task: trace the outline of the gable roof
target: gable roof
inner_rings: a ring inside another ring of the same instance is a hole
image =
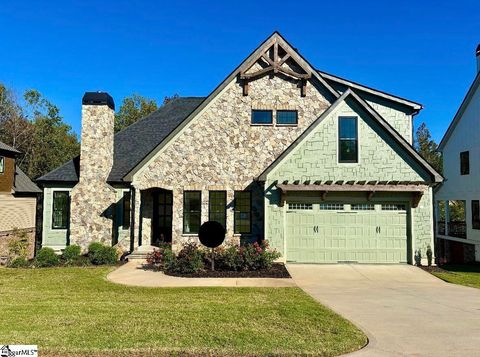
[[[292,59],[298,63],[304,68],[308,68],[312,74],[312,79],[316,80],[324,86],[332,96],[335,101],[340,95],[314,68],[306,59],[301,56],[299,52],[276,31],[264,41],[232,72],[221,82],[191,114],[174,130],[148,155],[131,170],[125,177],[126,182],[133,180],[133,175],[137,172],[152,158],[163,148],[165,144],[186,126],[192,120],[233,80],[243,71],[251,67],[263,54],[267,50],[276,43],[280,45],[290,54]]]
[[[16,165],[15,172],[14,180],[13,191],[18,194],[33,193],[40,193],[42,192],[36,184],[32,182],[28,176]]]
[[[476,91],[480,86],[480,70],[476,76],[466,95],[461,104],[453,119],[443,137],[438,147],[438,151],[442,151],[444,147],[454,130],[464,113],[472,99]]]
[[[5,151],[11,153],[13,153],[15,155],[22,153],[21,152],[10,146],[0,141],[0,151]]]
[[[409,144],[404,138],[365,101],[350,88],[349,88],[315,121],[266,169],[258,178],[259,181],[265,181],[269,173],[283,161],[316,127],[343,102],[350,97],[365,110],[367,114],[377,122],[390,136],[394,140],[408,153],[410,157],[414,160],[431,175],[433,182],[439,182],[443,181],[443,177]]]
[[[109,182],[122,182],[123,177],[143,158],[161,142],[167,137],[169,133],[183,121],[205,98],[201,97],[181,97],[173,100],[159,108],[158,110],[114,135],[114,155],[113,166],[108,179]],[[36,180],[39,182],[55,182],[74,183],[78,182],[79,176],[79,157],[77,157]]]
[[[331,74],[323,71],[317,70],[327,81],[333,85],[338,84],[360,91],[375,95],[383,98],[411,108],[414,111],[419,111],[423,109],[423,105],[419,103],[376,89],[372,88],[356,82]]]

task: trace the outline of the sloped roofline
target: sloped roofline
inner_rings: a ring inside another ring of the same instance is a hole
[[[443,137],[438,147],[438,151],[442,151],[444,148],[455,128],[462,117],[464,113],[472,99],[475,92],[480,85],[480,73],[479,71],[462,102],[460,106]]]
[[[412,101],[380,90],[355,82],[332,74],[319,70],[317,70],[323,77],[327,79],[358,90],[369,93],[397,103],[410,107],[418,112],[423,109],[423,105],[417,102]]]
[[[377,121],[384,130],[418,163],[430,174],[434,183],[442,182],[443,178],[415,149],[392,127],[365,101],[350,88],[349,88],[315,121],[271,164],[263,173],[258,176],[258,181],[266,181],[268,174],[272,172],[286,157],[291,152],[329,115],[337,108],[339,104],[345,101],[349,97],[353,98],[373,119]]]
[[[307,60],[303,58],[295,48],[281,36],[280,32],[276,31],[264,41],[212,91],[200,105],[184,120],[157,146],[124,177],[124,181],[132,181],[135,174],[139,171],[173,138],[192,120],[230,83],[239,75],[241,71],[247,69],[257,61],[260,55],[277,42],[282,46],[290,51],[293,59],[303,66],[310,69],[313,77],[317,79],[332,95],[336,100],[340,95],[317,71]]]
[[[0,151],[4,151],[12,153],[16,155],[21,154],[21,152],[14,148],[0,141]]]

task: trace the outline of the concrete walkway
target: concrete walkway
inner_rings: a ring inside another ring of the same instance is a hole
[[[289,264],[288,268],[297,285],[323,304],[331,308],[354,323],[368,335],[370,341],[367,347],[350,355],[355,356],[480,356],[480,290],[446,283],[416,267],[405,265],[303,265]]]
[[[142,263],[137,261],[130,261],[107,275],[107,279],[112,282],[125,285],[147,287],[292,287],[296,286],[292,279],[258,278],[190,278],[174,277],[166,275],[162,272],[142,269]]]

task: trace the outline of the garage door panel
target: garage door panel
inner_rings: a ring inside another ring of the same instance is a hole
[[[391,263],[406,262],[407,258],[406,217],[406,212],[388,211],[339,211],[319,210],[305,211],[299,210],[297,211],[287,211],[286,230],[287,260],[292,261],[312,263],[335,263],[339,261],[355,261],[361,263]],[[380,226],[380,231],[376,228]]]

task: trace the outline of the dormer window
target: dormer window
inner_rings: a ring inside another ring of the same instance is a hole
[[[273,123],[273,111],[271,110],[252,110],[251,118],[251,122],[252,124],[263,125],[272,125]]]
[[[2,156],[0,156],[0,174],[3,174],[5,170],[5,158]]]

